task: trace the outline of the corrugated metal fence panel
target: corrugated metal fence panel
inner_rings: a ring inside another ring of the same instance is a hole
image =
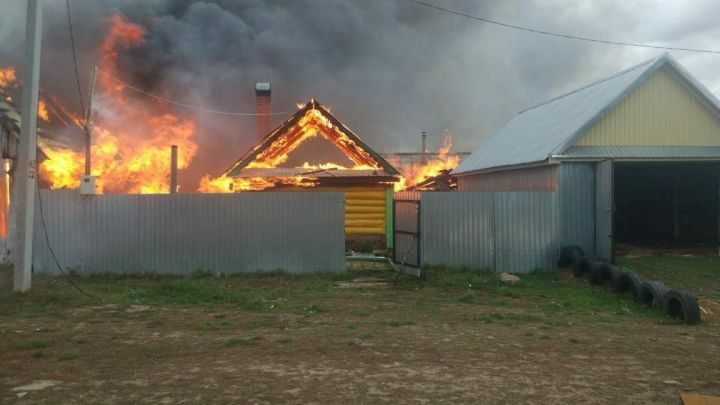
[[[547,192],[497,192],[495,196],[495,239],[496,243],[495,258],[495,272],[525,273],[540,268],[553,268],[557,266],[558,248],[560,233],[560,227],[557,216],[557,193]]]
[[[50,242],[61,264],[68,268],[76,268],[83,273],[108,272],[138,272],[143,271],[172,274],[186,274],[198,269],[227,273],[237,273],[279,269],[294,273],[344,270],[344,198],[342,193],[276,193],[143,195],[108,195],[82,198],[77,191],[41,190],[43,209]],[[34,251],[34,266],[37,271],[55,273],[56,269],[44,238],[38,210],[36,208]]]
[[[421,239],[423,265],[443,265],[480,269],[493,268],[493,236],[492,238],[494,193],[486,192],[431,192],[422,194],[421,206],[422,220],[421,224],[423,233]]]
[[[595,248],[594,196],[595,192],[594,167],[593,163],[562,163],[558,171],[559,217],[561,224],[561,247],[567,245],[580,245],[588,255],[594,254]]]
[[[419,201],[421,192],[399,192],[394,194],[394,253],[394,257],[397,262],[409,264],[413,266],[418,266],[417,254],[419,247],[418,238],[414,235],[404,234],[401,232],[409,232],[416,233],[419,231],[418,226],[418,205],[413,201]]]
[[[556,176],[557,165],[545,165],[547,166],[534,167],[485,173],[470,175],[458,176],[458,191],[556,191],[557,187]]]

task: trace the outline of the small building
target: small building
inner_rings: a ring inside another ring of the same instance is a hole
[[[233,181],[227,184],[236,191],[342,191],[345,195],[345,230],[350,249],[359,243],[368,242],[377,247],[392,247],[392,209],[393,187],[401,176],[399,172],[348,128],[338,120],[323,106],[315,100],[310,100],[278,127],[264,136],[226,171],[222,177]],[[312,142],[314,138],[329,144],[335,149],[329,152],[325,146],[316,143],[301,150],[301,144]],[[299,160],[290,156],[299,153],[303,156]]]
[[[612,260],[616,246],[703,246],[718,247],[720,227],[720,104],[715,96],[668,54],[655,58],[521,112],[499,129],[452,173],[457,177],[459,191],[543,191],[556,193],[561,245],[579,244],[587,251]]]

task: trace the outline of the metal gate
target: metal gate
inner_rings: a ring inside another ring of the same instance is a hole
[[[421,270],[422,266],[421,257],[421,245],[420,241],[421,233],[421,201],[418,199],[395,199],[393,202],[393,244],[394,248],[393,253],[393,260],[396,272],[408,274],[416,276],[421,276]]]

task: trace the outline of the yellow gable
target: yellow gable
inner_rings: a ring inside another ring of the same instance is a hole
[[[720,117],[691,89],[667,66],[660,69],[644,83],[630,94],[588,130],[574,145],[580,146],[720,146]]]

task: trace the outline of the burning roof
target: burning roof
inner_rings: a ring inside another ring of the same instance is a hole
[[[200,188],[208,192],[225,192],[245,190],[262,190],[278,185],[313,186],[336,179],[383,182],[390,184],[400,181],[401,174],[377,153],[370,148],[348,128],[334,117],[328,110],[315,100],[311,99],[281,125],[266,135],[239,159],[220,177],[212,180],[205,178]],[[305,141],[319,135],[331,142],[354,164],[350,168],[331,162],[316,165],[306,163],[300,167],[280,167],[288,160],[288,156]]]

